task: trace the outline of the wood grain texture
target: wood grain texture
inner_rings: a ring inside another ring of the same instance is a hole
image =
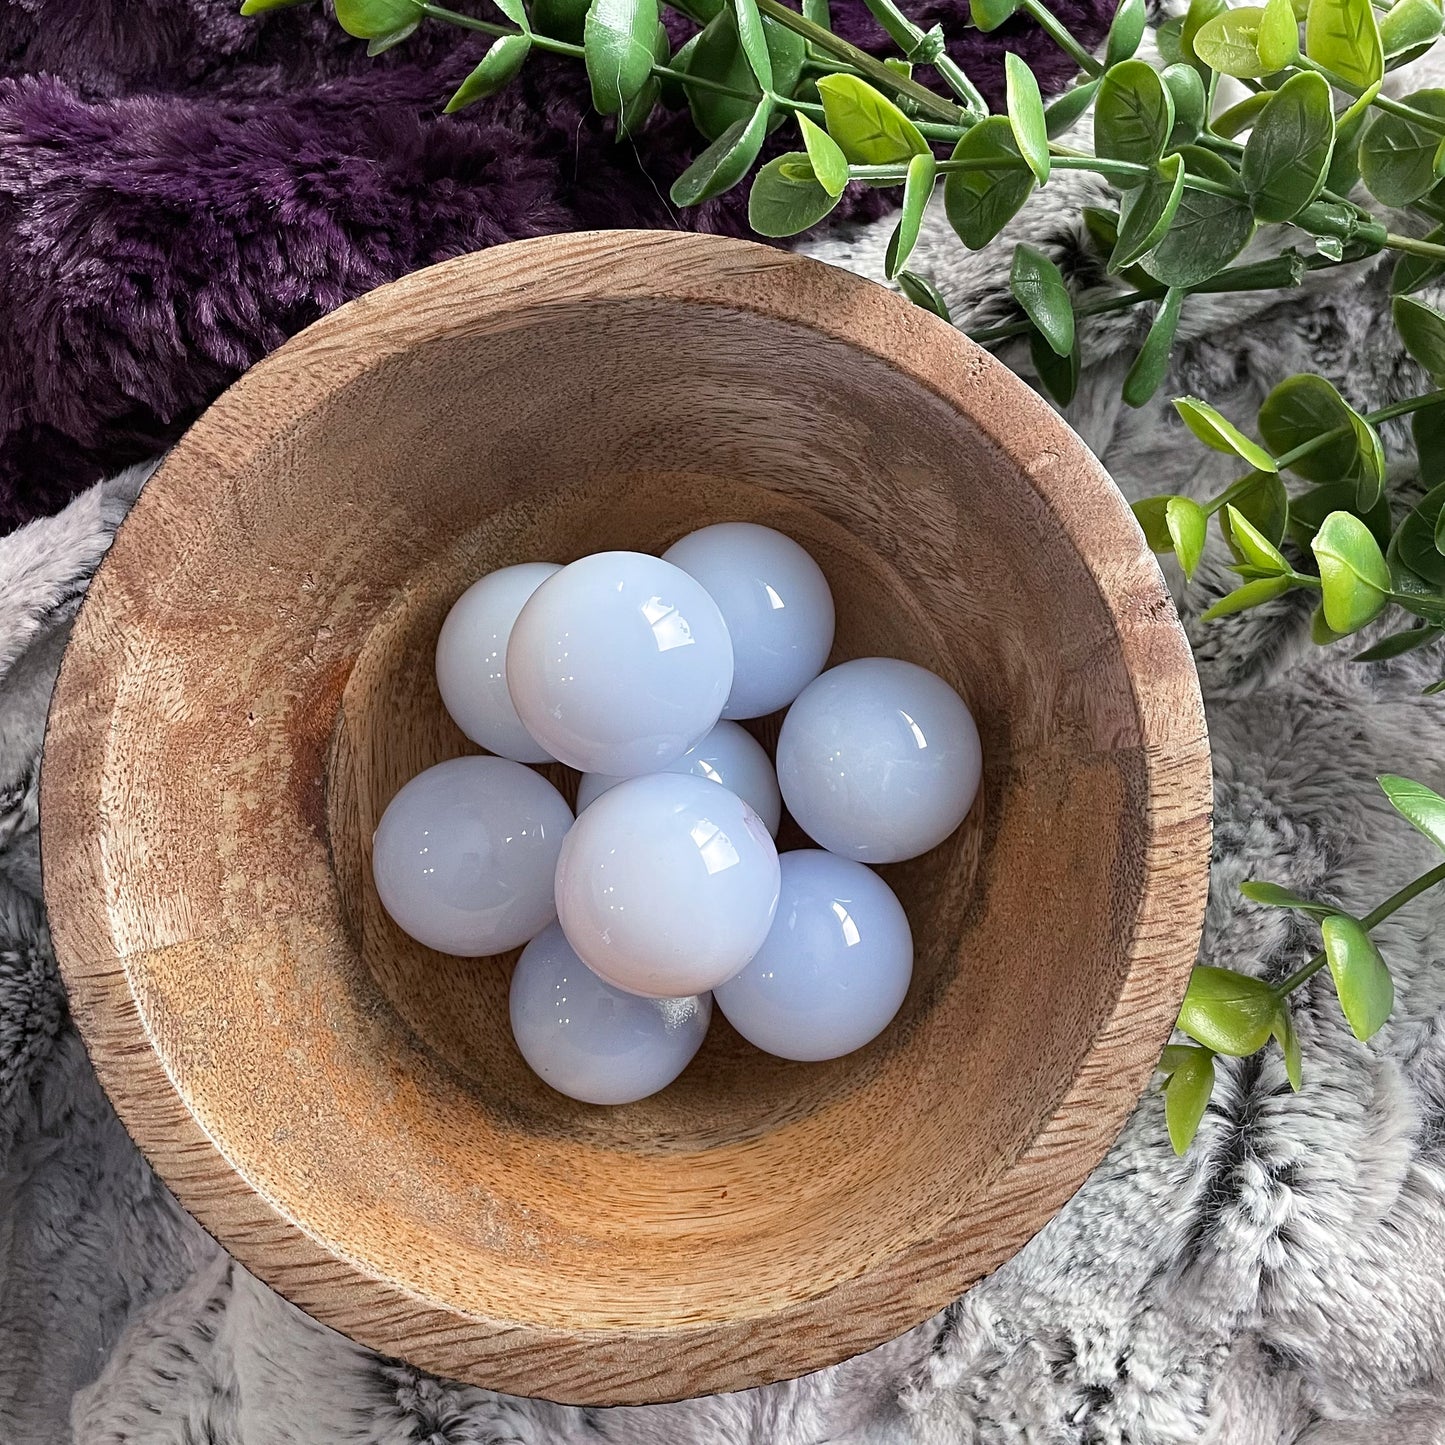
[[[776,250],[704,236],[604,232],[519,243],[428,269],[344,307],[259,364],[201,418],[141,495],[77,621],[51,713],[42,780],[44,879],[58,954],[91,1055],[126,1124],[176,1195],[245,1265],[315,1316],[371,1346],[494,1389],[587,1403],[644,1402],[757,1384],[824,1366],[908,1329],[1013,1253],[1077,1187],[1117,1133],[1168,1034],[1198,942],[1207,876],[1210,761],[1193,663],[1157,569],[1121,498],[1081,442],[1022,383],[951,329],[872,283]],[[563,1100],[526,1072],[506,1030],[507,960],[462,961],[428,953],[389,924],[369,883],[370,828],[400,782],[425,765],[471,749],[442,713],[430,669],[436,631],[452,599],[483,570],[524,560],[568,560],[601,547],[660,548],[694,526],[737,517],[774,524],[808,546],[828,574],[840,611],[835,659],[886,652],[936,668],[969,698],[986,746],[983,797],[963,829],[933,855],[884,870],[908,909],[920,955],[901,1018],[869,1049],[826,1065],[767,1059],[718,1021],[696,1063],[661,1096],[612,1111]]]

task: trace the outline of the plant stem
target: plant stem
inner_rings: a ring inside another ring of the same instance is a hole
[[[905,15],[894,0],[865,0],[868,9],[909,61],[913,62],[918,49],[928,38],[926,32]],[[980,116],[987,115],[987,103],[963,70],[950,58],[940,44],[940,53],[929,62],[955,95],[964,101],[966,108]]]
[[[780,0],[757,0],[759,10],[786,28],[810,41],[821,50],[840,59],[876,84],[915,102],[920,109],[939,121],[969,124],[976,118],[975,114],[952,103],[911,78],[896,73],[866,51],[844,40],[790,8]]]
[[[1189,288],[1188,294],[1284,289],[1298,283],[1298,269],[1317,270],[1344,264],[1316,256],[1302,260],[1291,254],[1284,257],[1249,263],[1224,270],[1195,287]],[[1168,289],[1161,283],[1152,283],[1127,292],[1083,304],[1075,310],[1076,317],[1087,317],[1115,312],[1146,302],[1161,300]],[[971,339],[982,345],[1027,334],[1032,324],[1026,319],[968,333]]]
[[[1409,121],[1434,134],[1445,136],[1445,117],[1435,116],[1380,93],[1371,100],[1371,106],[1384,112]],[[1357,98],[1364,93],[1365,88],[1346,81],[1330,70],[1301,54],[1297,62],[1301,69],[1314,71],[1322,76],[1334,87]]]
[[[1108,314],[1127,309],[1144,301],[1161,299],[1166,289],[1161,286],[1157,292],[1141,290],[1107,297],[1077,307],[1074,312],[1076,319]],[[981,345],[987,345],[997,341],[1027,334],[1033,324],[1027,319],[967,333],[974,342]]]
[[[1360,921],[1366,931],[1371,930],[1421,894],[1445,880],[1445,863],[1441,863],[1431,870],[1415,879],[1387,899]],[[1295,972],[1273,988],[1275,994],[1282,998],[1303,984],[1327,964],[1326,956],[1322,950]]]
[[[493,23],[432,3],[417,3],[416,8],[421,14],[457,27],[499,37],[513,36],[524,33],[515,27]],[[540,49],[577,58],[584,56],[584,47],[547,36],[540,32],[531,32],[531,40]]]
[[[1385,244],[1388,248],[1438,261],[1445,261],[1445,247],[1425,240],[1391,233],[1386,233]]]
[[[517,28],[487,21],[431,3],[419,3],[417,7],[422,14],[457,27],[499,37],[523,34]],[[685,73],[656,62],[650,71],[655,78],[672,80],[691,87],[753,104],[760,98],[757,92],[746,92],[709,78]],[[584,47],[533,31],[530,38],[539,49],[575,58],[585,57]],[[915,123],[926,138],[948,142],[956,141],[967,126],[923,121]],[[771,98],[777,105],[822,118],[824,107],[815,103],[798,101],[772,92]]]
[[[1077,62],[1082,70],[1092,77],[1102,76],[1104,67],[1047,8],[1040,0],[1023,0],[1019,8],[1031,17],[1050,37],[1054,42]]]
[[[1373,425],[1435,405],[1445,403],[1445,389],[1433,391],[1399,401],[1374,412],[1366,414],[1365,420]]]

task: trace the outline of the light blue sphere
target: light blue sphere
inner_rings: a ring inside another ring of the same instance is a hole
[[[783,800],[795,820],[816,843],[831,852],[871,865],[913,858],[938,845],[960,825],[977,795],[982,765],[979,736],[972,715],[958,694],[937,675],[904,660],[866,657],[826,671],[803,691],[785,717],[777,749],[777,773]]]
[[[805,850],[782,854],[780,899],[771,930],[761,949],[745,969],[715,991],[716,1004],[742,1037],[770,1054],[799,1061],[819,1061],[847,1054],[876,1038],[894,1017],[906,996],[912,974],[913,948],[910,928],[903,908],[889,886],[865,865],[821,851]]]
[[[526,946],[514,972],[510,990],[510,1018],[514,1039],[528,1066],[551,1087],[572,1098],[592,1104],[615,1105],[641,1100],[665,1087],[681,1074],[703,1043],[713,1008],[709,995],[661,999],[639,997],[611,986],[584,965],[555,923]]]
[[[374,833],[372,873],[382,906],[403,931],[428,947],[453,955],[476,957],[507,952],[534,937],[556,917],[553,885],[556,863],[573,815],[561,795],[542,775],[514,761],[469,755],[433,766],[407,782],[389,803]]]
[[[716,724],[733,682],[733,647],[717,605],[698,582],[670,563],[639,552],[598,552],[573,563],[543,582],[522,607],[508,643],[506,673],[509,693],[525,730],[558,760],[582,771],[629,777],[663,768],[699,741]]]
[[[669,772],[628,779],[607,791],[582,813],[563,845],[556,873],[556,911],[567,940],[587,965],[615,987],[650,997],[675,997],[706,992],[743,969],[766,937],[778,899],[779,865],[774,843],[756,813],[730,791],[702,778]]]
[[[773,765],[763,747],[737,723],[720,721],[701,741],[661,771],[694,775],[720,784],[739,796],[758,814],[770,834],[776,838],[781,819],[781,799]],[[600,774],[585,774],[580,781],[577,798],[577,813],[581,813],[602,794],[625,780]]]
[[[526,563],[493,571],[467,589],[449,611],[438,636],[435,658],[437,682],[444,706],[461,731],[472,741],[498,756],[533,765],[554,760],[526,731],[512,703],[506,681],[506,650],[516,618],[539,584],[562,569],[555,563]]]
[[[774,529],[752,523],[734,522],[707,526],[680,539],[662,555],[697,579],[716,601],[731,636],[734,652],[734,681],[721,716],[732,720],[765,716],[789,704],[824,667],[834,638],[835,609],[828,583],[814,559],[795,541]]]

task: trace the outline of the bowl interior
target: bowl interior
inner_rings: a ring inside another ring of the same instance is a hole
[[[1120,639],[1119,611],[1080,540],[1094,520],[1132,552],[1121,582],[1144,608],[1165,608],[1155,574],[1097,464],[1021,385],[948,338],[975,402],[963,408],[860,339],[759,308],[659,295],[528,295],[440,318],[355,307],[361,328],[383,323],[389,344],[329,375],[341,338],[281,352],[196,430],[144,497],[105,578],[117,611],[140,620],[112,705],[127,734],[128,844],[100,860],[110,936],[152,1043],[191,1114],[244,1182],[336,1256],[463,1321],[572,1341],[631,1340],[621,1399],[684,1392],[660,1361],[669,1334],[774,1319],[826,1299],[870,1317],[759,1361],[740,1346],[683,1389],[755,1382],[874,1344],[936,1308],[1035,1226],[1098,1152],[1022,1195],[1003,1182],[1075,1083],[1138,960],[1137,929],[1153,885],[1149,718]],[[483,571],[525,560],[565,561],[605,547],[657,551],[691,528],[730,518],[763,521],[798,539],[825,569],[839,610],[834,660],[885,653],[932,667],[960,690],[978,717],[986,764],[981,799],[961,831],[928,856],[882,870],[906,906],[918,945],[914,983],[899,1019],[874,1045],[834,1063],[801,1065],[761,1055],[716,1017],[703,1053],[673,1087],[633,1106],[601,1110],[562,1098],[528,1073],[510,1039],[505,1005],[511,960],[453,960],[413,944],[385,918],[369,878],[370,831],[393,792],[424,766],[473,749],[444,715],[431,673],[435,634],[452,600]],[[421,1348],[423,1362],[516,1388],[568,1395],[545,1370],[508,1370],[491,1346],[472,1355]],[[1120,1068],[1132,1088],[1174,1005]],[[1063,476],[1092,499],[1069,513],[1055,507]],[[1166,988],[1171,993],[1194,945],[1184,938]],[[889,327],[935,324],[887,309]],[[835,288],[806,267],[798,286]],[[1198,933],[1189,892],[1181,933]]]

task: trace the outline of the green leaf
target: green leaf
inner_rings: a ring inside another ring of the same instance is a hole
[[[996,29],[1010,18],[1017,10],[1020,0],[970,0],[969,7],[971,20],[977,29],[986,33]]]
[[[469,74],[448,101],[443,113],[452,114],[466,106],[497,93],[519,72],[529,55],[533,43],[527,34],[499,37],[489,48],[478,65]]]
[[[1241,178],[1252,199],[1256,219],[1271,223],[1288,221],[1318,196],[1323,186],[1332,154],[1334,127],[1329,85],[1319,74],[1304,72],[1292,76],[1272,97],[1250,135],[1241,164]]]
[[[1047,131],[1041,96],[1037,81],[1027,64],[1014,51],[1005,52],[1006,92],[1006,106],[1009,122],[1020,153],[1028,163],[1041,186],[1049,179],[1051,165]]]
[[[1184,162],[1178,154],[1164,157],[1142,185],[1123,192],[1117,239],[1108,263],[1108,272],[1115,273],[1133,265],[1154,248],[1164,236],[1178,211],[1184,192]]]
[[[1172,498],[1168,496],[1156,496],[1133,503],[1131,509],[1144,534],[1147,544],[1153,552],[1159,554],[1174,553],[1174,541],[1169,531],[1167,519],[1167,507]]]
[[[755,0],[732,0],[735,10],[740,45],[756,80],[765,92],[773,87],[773,71],[767,38],[764,32],[762,18]]]
[[[903,269],[916,243],[925,209],[932,194],[936,176],[937,162],[930,151],[913,156],[909,161],[903,199],[898,222],[888,244],[885,259],[885,276],[891,281]]]
[[[661,79],[654,73],[622,109],[616,129],[617,141],[636,137],[642,132],[661,97],[663,88]],[[654,40],[654,61],[662,66],[669,60],[670,40],[665,27],[659,24]]]
[[[688,95],[681,80],[668,76],[658,77],[661,89],[660,98],[663,104],[670,109],[679,109],[688,103]],[[686,73],[702,37],[702,31],[691,36],[674,52],[667,63],[669,68],[681,75]],[[542,0],[533,0],[534,22],[536,28],[541,29]]]
[[[1397,775],[1386,774],[1379,777],[1378,781],[1389,800],[1399,813],[1438,848],[1445,850],[1445,798],[1419,782]]]
[[[671,187],[670,198],[678,207],[689,207],[722,194],[742,180],[758,157],[765,139],[773,103],[766,99],[760,100],[749,120],[737,122],[700,153]]]
[[[524,0],[493,0],[497,8],[502,14],[523,32],[530,33],[532,28]]]
[[[1144,60],[1129,60],[1113,67],[1103,78],[1097,96],[1094,115],[1094,136],[1096,153],[1101,157],[1151,166],[1161,157],[1172,132],[1174,117],[1172,97],[1159,74]]]
[[[1068,130],[1087,110],[1097,93],[1100,81],[1093,79],[1076,85],[1065,91],[1047,106],[1044,111],[1046,134],[1051,139],[1056,138]]]
[[[1432,625],[1445,625],[1445,590],[1419,575],[1403,561],[1400,555],[1400,535],[1398,532],[1389,542],[1386,557],[1393,586],[1393,600],[1405,610]]]
[[[1201,615],[1201,621],[1211,621],[1240,612],[1274,599],[1290,589],[1291,584],[1288,578],[1270,577],[1248,581],[1218,600]]]
[[[368,42],[366,53],[369,58],[373,58],[389,50],[402,43],[416,31],[420,23],[420,19],[413,19],[399,29],[387,35],[374,38]]]
[[[1445,316],[1431,307],[1408,296],[1395,296],[1392,306],[1392,314],[1395,326],[1408,353],[1437,381],[1445,372]]]
[[[1347,195],[1359,178],[1358,152],[1360,134],[1366,122],[1374,113],[1371,106],[1381,86],[1377,83],[1364,92],[1336,118],[1334,151],[1325,187],[1338,195]]]
[[[1047,255],[1024,243],[1019,243],[1015,249],[1009,283],[1011,293],[1059,357],[1067,357],[1074,347],[1075,325],[1071,299],[1060,270]]]
[[[1214,1052],[1235,1056],[1246,1056],[1262,1048],[1272,1035],[1279,1001],[1270,986],[1257,979],[1229,970],[1206,965],[1193,968],[1176,1027]]]
[[[1167,65],[1188,62],[1182,48],[1182,31],[1184,15],[1175,15],[1160,22],[1155,28],[1155,40],[1161,60]]]
[[[914,155],[928,151],[927,144],[915,125],[885,96],[857,76],[833,73],[817,80],[828,131],[851,163],[870,165],[885,165],[908,161]]]
[[[1151,399],[1167,374],[1169,358],[1180,317],[1185,292],[1176,287],[1167,291],[1156,313],[1145,340],[1127,374],[1122,389],[1123,400],[1131,407],[1141,407]]]
[[[1266,11],[1260,6],[1242,6],[1224,11],[1203,25],[1194,37],[1193,46],[1196,55],[1205,65],[1222,74],[1238,78],[1260,78],[1281,67],[1267,65],[1259,53],[1260,28]]]
[[[1207,109],[1207,96],[1204,84],[1195,68],[1185,62],[1167,66],[1161,74],[1174,106],[1175,120],[1167,146],[1172,147],[1192,142],[1204,127]]]
[[[802,9],[804,16],[825,29],[832,30],[829,0],[802,0]]]
[[[1361,923],[1348,915],[1336,914],[1323,920],[1321,927],[1325,953],[1342,1009],[1354,1035],[1362,1041],[1371,1038],[1387,1020],[1394,1003],[1394,987],[1390,973],[1378,949]]]
[[[531,20],[534,31],[575,44],[582,43],[589,0],[533,0]]]
[[[1145,0],[1120,0],[1109,29],[1106,42],[1104,64],[1107,69],[1133,56],[1141,43],[1147,18]]]
[[[1442,29],[1442,8],[1440,0],[1398,0],[1379,21],[1382,46],[1387,58],[1394,58],[1439,36]]]
[[[1372,621],[1387,606],[1391,589],[1390,573],[1384,555],[1365,523],[1349,513],[1337,512],[1327,517],[1310,543],[1321,575],[1323,616],[1331,629],[1341,636],[1351,634]]]
[[[1290,503],[1283,480],[1276,473],[1254,472],[1248,480],[1250,484],[1235,495],[1230,506],[1219,514],[1220,529],[1227,543],[1238,557],[1244,554],[1235,539],[1230,520],[1230,511],[1239,513],[1273,546],[1277,546],[1284,537],[1289,516]]]
[[[1439,587],[1445,587],[1445,556],[1441,555],[1437,540],[1445,523],[1445,485],[1437,485],[1427,492],[1405,518],[1392,542],[1392,547],[1401,562],[1420,578]]]
[[[1413,203],[1433,188],[1441,174],[1437,161],[1441,138],[1438,132],[1391,114],[1377,111],[1364,131],[1358,147],[1358,165],[1361,178],[1374,196],[1386,205],[1401,206]],[[1421,90],[1408,98],[1414,109],[1445,118],[1445,89]]]
[[[738,91],[740,96],[723,95],[701,86],[683,86],[695,124],[707,139],[715,140],[732,125],[751,117],[762,94],[741,43],[737,26],[737,13],[730,3],[722,7],[687,48],[685,70],[688,75]],[[774,92],[789,96],[796,90],[806,55],[806,41],[765,16],[762,25],[771,57]],[[769,129],[780,123],[784,114],[780,107],[774,114]]]
[[[1338,910],[1330,906],[1308,898],[1282,886],[1265,880],[1248,880],[1240,885],[1240,892],[1251,901],[1264,906],[1294,909],[1319,919],[1335,914]]]
[[[584,26],[584,58],[594,105],[603,115],[616,114],[642,87],[649,77],[653,63],[653,43],[659,20],[657,0],[591,0]]]
[[[1288,1004],[1282,999],[1272,1035],[1280,1045],[1283,1053],[1287,1077],[1293,1092],[1298,1093],[1302,1086],[1302,1059],[1299,1039]]]
[[[1288,561],[1275,545],[1262,533],[1254,527],[1241,511],[1231,504],[1225,507],[1229,519],[1231,543],[1240,555],[1243,561],[1273,574],[1287,575],[1292,569]]]
[[[847,159],[836,141],[804,114],[798,112],[797,120],[816,181],[833,197],[840,197],[848,181],[849,173]]]
[[[1186,578],[1192,580],[1199,563],[1207,537],[1208,516],[1198,504],[1182,496],[1168,498],[1165,510],[1166,527],[1174,550]]]
[[[1364,88],[1379,82],[1384,74],[1383,49],[1379,30],[1371,0],[1310,0],[1305,29],[1305,51],[1309,58],[1352,86]]]
[[[1320,438],[1328,439],[1289,465],[1289,469],[1308,480],[1323,483],[1347,482],[1354,488],[1359,509],[1367,512],[1381,494],[1384,478],[1384,461],[1377,434],[1325,378],[1306,373],[1287,378],[1272,390],[1258,412],[1258,426],[1266,444],[1277,457]]]
[[[1231,138],[1250,128],[1273,96],[1273,91],[1261,90],[1246,97],[1220,114],[1211,121],[1210,128],[1217,136]]]
[[[1266,74],[1273,74],[1297,63],[1300,57],[1298,24],[1290,0],[1266,0],[1257,38],[1257,47],[1260,60],[1266,67]]]
[[[1177,1156],[1183,1157],[1195,1137],[1207,1107],[1214,1084],[1214,1055],[1206,1049],[1190,1050],[1192,1057],[1178,1062],[1164,1089],[1166,1121],[1171,1144]]]
[[[1363,520],[1382,547],[1389,545],[1393,529],[1393,519],[1388,497],[1382,493],[1372,507],[1361,510],[1356,506],[1357,495],[1354,483],[1328,484],[1314,488],[1290,500],[1288,525],[1289,535],[1302,547],[1307,547],[1327,516],[1336,511],[1352,511]]]
[[[1392,634],[1352,657],[1351,661],[1357,663],[1369,663],[1396,658],[1428,645],[1445,635],[1445,629],[1421,623]]]
[[[952,317],[946,302],[933,284],[925,278],[907,271],[900,271],[895,279],[904,295],[912,302],[948,323],[952,324]]]
[[[949,172],[944,183],[945,210],[951,226],[968,249],[979,250],[995,237],[1023,204],[1035,185],[1033,173],[1018,164],[1020,157],[1009,122],[1005,117],[992,116],[974,125],[957,143],[952,158],[996,163],[977,170]]]
[[[1202,27],[1227,10],[1227,0],[1190,0],[1184,19],[1180,37],[1181,59],[1186,61],[1204,63],[1195,48],[1195,42]]]
[[[1162,1052],[1156,1070],[1166,1075],[1174,1074],[1189,1058],[1202,1051],[1195,1045],[1166,1045]]]
[[[1445,273],[1445,262],[1405,253],[1396,262],[1391,276],[1390,289],[1393,295],[1403,295],[1412,293],[1439,280]],[[1445,242],[1445,226],[1439,226],[1429,232],[1424,239],[1431,244],[1438,246]]]
[[[1100,207],[1085,205],[1080,212],[1088,239],[1094,252],[1102,257],[1108,257],[1118,243],[1118,217],[1116,213]]]
[[[749,226],[760,235],[777,238],[792,236],[808,229],[826,217],[836,205],[838,199],[821,186],[815,178],[806,152],[793,152],[778,157],[766,164],[755,177],[749,196]]]
[[[1060,406],[1067,406],[1075,394],[1080,370],[1080,353],[1077,335],[1070,353],[1065,357],[1060,357],[1037,327],[1031,327],[1029,334],[1030,355],[1041,384]]]
[[[1415,445],[1421,481],[1430,488],[1445,482],[1445,408],[1435,406],[1413,413],[1411,420],[1412,437]]]
[[[417,18],[417,8],[413,0],[336,0],[335,9],[337,20],[343,30],[354,37],[369,40],[393,34]]]
[[[1193,434],[1207,446],[1214,450],[1238,456],[1256,470],[1270,472],[1278,470],[1274,460],[1265,450],[1246,436],[1216,409],[1196,397],[1177,398],[1172,405]]]
[[[1250,204],[1243,196],[1233,199],[1185,187],[1174,219],[1164,237],[1140,263],[1146,273],[1167,286],[1193,289],[1217,274],[1245,248],[1254,233],[1255,224]],[[1181,151],[1188,169],[1195,169],[1194,146]]]
[[[292,8],[307,1],[305,0],[243,0],[238,13],[245,18],[279,9]]]

